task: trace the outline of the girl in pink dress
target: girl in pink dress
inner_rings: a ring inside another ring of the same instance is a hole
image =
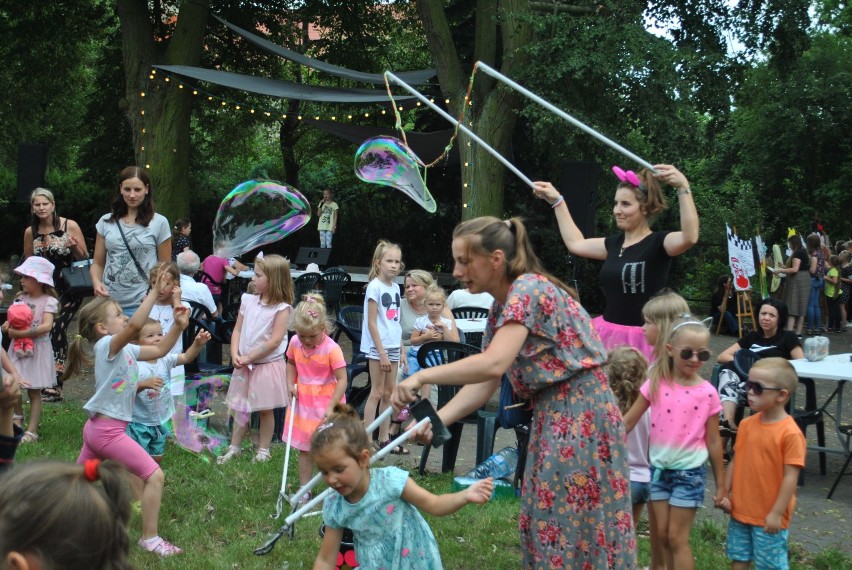
[[[29,422],[21,442],[36,442],[39,438],[38,433],[41,411],[41,389],[53,387],[56,383],[55,369],[50,335],[55,315],[60,311],[53,279],[54,265],[44,258],[32,256],[13,271],[21,276],[21,292],[16,299],[26,304],[32,309],[34,318],[31,329],[25,330],[10,329],[7,322],[3,326],[3,331],[12,339],[28,337],[33,339],[34,344],[32,356],[21,356],[12,351],[8,355],[24,381],[31,407]],[[22,407],[16,413],[22,413]]]
[[[274,429],[273,409],[287,406],[288,399],[284,355],[287,345],[287,326],[292,308],[293,292],[289,262],[279,255],[260,256],[256,257],[252,281],[256,294],[243,294],[239,312],[231,339],[231,362],[234,368],[226,400],[234,418],[234,426],[230,446],[225,454],[216,459],[220,465],[241,454],[241,446],[248,429],[248,421],[252,412],[260,412],[259,448],[253,462],[267,462],[271,457],[269,449]]]
[[[288,427],[293,413],[293,427],[290,445],[299,450],[299,476],[302,487],[311,480],[314,465],[311,453],[311,437],[318,426],[327,420],[338,403],[343,402],[347,385],[346,363],[342,350],[328,335],[329,327],[323,297],[314,293],[306,294],[295,309],[293,329],[296,333],[287,350],[287,381],[289,393],[296,396],[295,406],[288,410],[284,425]],[[309,499],[307,494],[301,501]]]

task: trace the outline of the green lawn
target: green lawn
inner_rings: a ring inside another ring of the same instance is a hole
[[[284,446],[273,446],[273,460],[265,464],[252,464],[248,452],[223,466],[217,465],[212,457],[187,452],[169,443],[163,463],[166,485],[160,523],[160,534],[186,550],[185,554],[171,559],[161,560],[132,546],[132,562],[138,569],[201,568],[219,569],[252,568],[311,568],[320,544],[319,531],[320,517],[308,517],[296,523],[295,540],[283,537],[268,556],[258,557],[252,553],[281,523],[271,518],[280,486]],[[502,500],[483,506],[468,506],[449,518],[426,517],[439,543],[445,567],[449,570],[486,568],[493,570],[517,568],[520,555],[517,530],[518,504],[517,500]],[[45,405],[41,430],[42,442],[20,447],[18,462],[47,458],[74,461],[79,451],[85,415],[77,402]],[[709,521],[697,522],[690,538],[699,569],[715,570],[730,567],[724,556],[724,529]],[[823,552],[813,557],[793,547],[793,569],[836,569],[852,567],[851,561],[834,551]],[[449,491],[452,477],[448,474],[419,477],[412,468],[413,476],[418,483],[438,494]],[[640,526],[640,562],[648,564],[648,541]],[[131,542],[134,546],[140,534],[140,520],[137,513],[131,521]],[[289,482],[297,482],[295,454],[291,459]]]

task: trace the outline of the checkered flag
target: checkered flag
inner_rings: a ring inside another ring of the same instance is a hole
[[[751,285],[749,277],[755,274],[753,246],[751,239],[745,239],[741,238],[734,233],[730,226],[726,225],[728,247],[729,263],[734,277],[733,281],[736,290],[740,291],[744,291],[749,289]]]

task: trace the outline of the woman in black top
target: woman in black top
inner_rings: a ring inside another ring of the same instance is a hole
[[[722,365],[719,376],[719,391],[724,417],[719,424],[724,436],[736,432],[737,426],[735,419],[736,407],[747,405],[747,394],[743,383],[748,379],[739,376],[733,364],[736,352],[741,349],[751,350],[762,358],[771,357],[781,357],[789,360],[803,358],[804,355],[800,340],[793,332],[781,329],[781,325],[787,318],[788,310],[784,302],[775,298],[765,298],[757,305],[758,329],[746,334],[718,356],[717,362]]]
[[[83,301],[83,295],[69,295],[62,274],[62,269],[70,266],[75,259],[88,259],[88,252],[83,234],[79,226],[75,221],[56,215],[56,205],[53,193],[49,189],[37,188],[31,195],[32,218],[30,227],[25,230],[23,242],[23,260],[34,255],[48,259],[55,267],[54,276],[55,287],[60,295],[60,315],[55,319],[51,332],[51,337],[57,376],[57,387],[42,390],[44,401],[61,401],[62,376],[67,353],[67,327]]]
[[[807,308],[811,287],[810,274],[816,271],[817,259],[809,256],[799,235],[794,235],[788,238],[788,244],[793,253],[787,261],[787,266],[782,268],[769,269],[774,272],[788,275],[784,297],[789,313],[786,323],[787,330],[795,330],[796,334],[801,337],[805,317],[807,313]]]
[[[699,240],[699,220],[687,178],[675,166],[659,164],[654,166],[655,173],[644,169],[637,174],[614,166],[613,171],[619,180],[614,198],[613,213],[618,228],[622,233],[604,238],[583,236],[570,214],[567,203],[555,188],[549,182],[534,182],[534,191],[536,196],[549,202],[555,211],[563,241],[571,253],[581,257],[605,261],[599,275],[605,293],[606,305],[603,316],[594,319],[593,323],[608,350],[620,345],[629,345],[641,350],[651,361],[653,347],[648,344],[642,332],[642,307],[653,295],[666,286],[672,258],[684,253]],[[667,204],[660,185],[661,181],[676,188],[680,211],[681,231],[652,231],[650,225],[654,217],[666,208]]]

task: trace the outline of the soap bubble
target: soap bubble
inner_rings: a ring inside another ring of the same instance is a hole
[[[223,389],[230,380],[230,375],[215,375],[206,377],[186,379],[184,394],[175,395],[175,413],[172,419],[172,433],[177,444],[186,450],[196,453],[201,453],[207,450],[214,456],[222,454],[231,440],[227,434],[229,418],[228,408],[224,401],[225,393]]]
[[[214,251],[217,256],[227,258],[238,256],[258,247],[281,240],[307,224],[311,217],[311,207],[307,199],[295,188],[272,180],[251,180],[238,185],[223,200],[219,207],[213,228],[213,239]]]
[[[436,203],[426,186],[420,174],[418,165],[420,161],[412,151],[400,140],[392,137],[381,136],[366,140],[357,151],[355,157],[355,172],[357,177],[365,182],[390,186],[401,191],[429,212],[434,213],[437,209]]]

